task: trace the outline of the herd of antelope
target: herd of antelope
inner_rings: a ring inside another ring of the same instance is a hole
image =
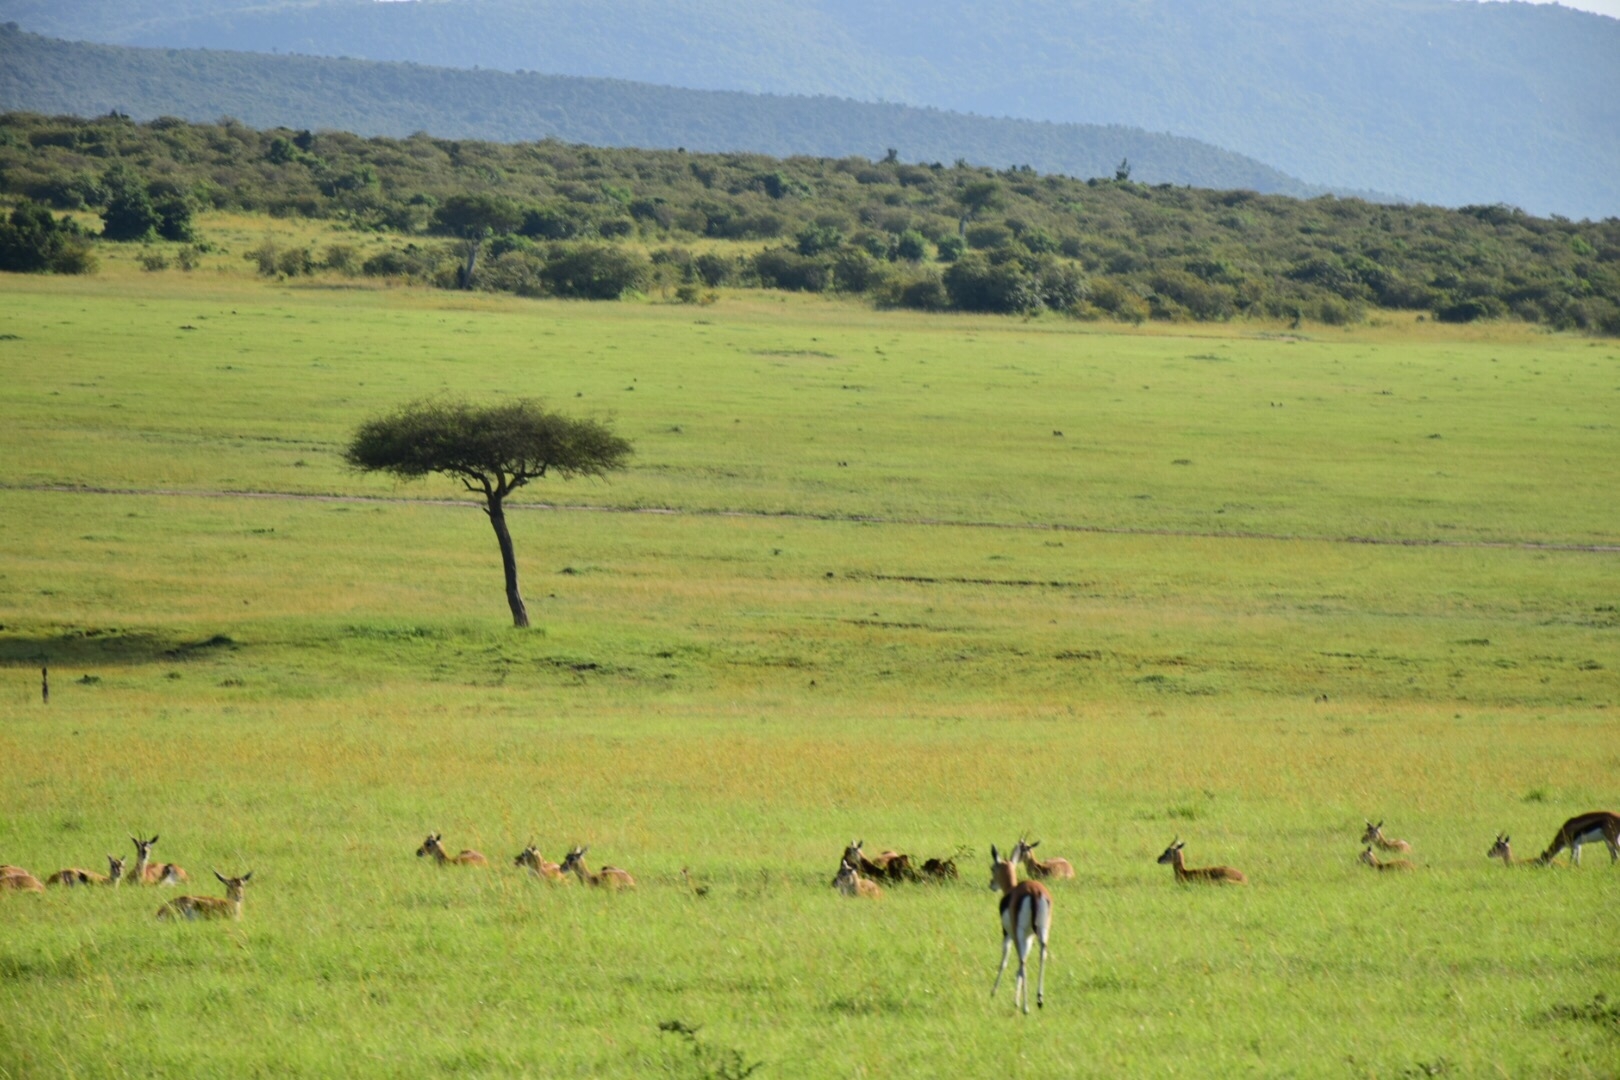
[[[1040,944],[1040,965],[1035,997],[1037,1008],[1044,1005],[1044,973],[1054,906],[1053,895],[1043,881],[1075,878],[1073,865],[1065,858],[1038,859],[1033,852],[1040,842],[1021,837],[1004,855],[992,844],[990,888],[1001,891],[1002,959],[990,994],[995,995],[1016,945],[1019,959],[1014,995],[1014,1006],[1028,1013],[1027,959],[1035,942]],[[145,840],[131,835],[137,856],[133,871],[126,872],[127,860],[108,853],[108,874],[71,866],[50,874],[43,883],[22,867],[0,864],[0,891],[45,893],[46,887],[120,886],[126,879],[139,886],[171,886],[190,881],[187,872],[177,864],[154,862],[150,856],[158,835]],[[860,839],[845,846],[832,885],[851,898],[880,899],[884,892],[880,883],[959,881],[956,860],[968,852],[961,847],[949,858],[929,858],[916,868],[908,855],[890,850],[869,858]],[[1515,860],[1507,833],[1499,833],[1486,857],[1501,859],[1505,866],[1549,864],[1567,848],[1573,865],[1579,866],[1583,843],[1603,842],[1610,852],[1611,865],[1620,861],[1620,815],[1602,810],[1574,816],[1562,825],[1545,851],[1535,859]],[[513,859],[513,864],[548,882],[563,883],[575,877],[583,884],[610,890],[633,889],[636,883],[629,871],[610,865],[591,872],[584,860],[589,847],[572,845],[560,863],[549,862],[532,842]],[[225,898],[183,895],[164,903],[156,912],[159,920],[241,919],[245,888],[253,872],[230,878],[213,871],[226,890]],[[1215,885],[1246,884],[1244,873],[1229,866],[1186,867],[1183,841],[1176,837],[1156,861],[1172,867],[1176,882]],[[1380,859],[1376,851],[1410,854],[1413,847],[1408,841],[1383,835],[1383,822],[1366,821],[1359,861],[1380,872],[1414,870],[1414,864],[1405,858]],[[443,847],[440,833],[429,833],[415,853],[442,866],[489,867],[489,860],[477,850],[463,849],[453,856]],[[683,867],[682,878],[695,896],[706,896],[708,887],[694,885]]]

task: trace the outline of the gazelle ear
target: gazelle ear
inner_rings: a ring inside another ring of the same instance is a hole
[[[1027,845],[1031,850],[1035,847],[1039,846],[1040,840],[1035,842]]]
[[[253,875],[253,871],[249,871],[248,873],[244,875],[240,880],[245,883],[251,879]]]
[[[1001,862],[1000,857],[996,845],[992,844],[990,847],[990,853],[992,857],[992,862]]]
[[[1376,827],[1381,829],[1384,822],[1385,821],[1381,820],[1377,823]]]
[[[1504,835],[1502,838],[1504,843],[1508,843],[1511,839],[1510,836]]]

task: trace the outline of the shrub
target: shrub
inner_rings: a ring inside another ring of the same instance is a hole
[[[96,261],[81,229],[69,218],[56,219],[42,204],[26,201],[14,208],[8,217],[0,222],[0,270],[15,272],[52,272],[68,274],[90,273],[96,269]]]
[[[651,275],[651,262],[641,253],[611,246],[584,244],[576,246],[556,246],[547,254],[541,276],[549,292],[560,297],[599,300],[616,299],[626,291],[644,288]]]
[[[914,229],[907,229],[899,234],[894,245],[894,257],[913,262],[925,261],[929,255],[929,243],[922,233]]]
[[[736,265],[732,259],[719,253],[709,252],[698,255],[693,264],[699,278],[710,288],[718,287],[731,281],[736,272]]]
[[[167,270],[170,265],[169,260],[162,252],[148,250],[143,252],[137,257],[142,269],[148,272],[153,272]]]
[[[1012,314],[1039,310],[1042,302],[1036,282],[1015,260],[994,265],[978,253],[961,258],[950,266],[943,275],[943,284],[953,306],[961,310],[992,313]]]
[[[360,271],[361,263],[358,250],[354,246],[346,244],[331,244],[324,251],[321,263],[324,268],[347,276],[354,276]]]
[[[826,288],[830,277],[829,268],[823,261],[803,256],[790,248],[774,248],[758,253],[753,259],[754,269],[763,286],[796,291],[821,292]]]

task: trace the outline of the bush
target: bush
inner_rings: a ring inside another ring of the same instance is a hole
[[[895,258],[913,262],[919,262],[927,259],[929,255],[929,243],[922,233],[914,229],[908,229],[899,234],[894,247]]]
[[[1038,310],[1042,304],[1037,285],[1033,278],[1014,260],[995,266],[978,253],[964,257],[951,265],[943,274],[943,284],[953,306],[961,310],[1005,314],[1023,313]]]
[[[644,288],[651,275],[651,262],[641,253],[604,245],[559,246],[547,253],[541,276],[549,292],[560,297],[599,300],[616,299],[627,291]]]
[[[167,270],[170,265],[168,258],[161,252],[148,250],[143,252],[137,257],[142,269],[148,272],[153,272]]]
[[[821,260],[806,257],[791,249],[775,248],[760,252],[753,258],[754,269],[762,285],[794,291],[821,292],[827,287],[830,277],[829,267]]]
[[[9,216],[0,223],[0,270],[12,272],[52,272],[68,274],[90,273],[96,269],[96,261],[81,229],[69,218],[56,219],[42,204],[26,201],[14,208]]]
[[[331,244],[324,251],[321,263],[324,268],[350,277],[354,276],[362,269],[358,250],[350,244]]]
[[[1149,317],[1150,306],[1145,299],[1133,291],[1124,283],[1114,278],[1105,277],[1093,279],[1090,283],[1088,299],[1091,306],[1116,320],[1139,324]]]
[[[851,293],[864,293],[881,284],[886,276],[884,267],[865,251],[854,246],[841,250],[832,260],[832,275],[835,286],[841,291]]]
[[[108,193],[108,201],[101,213],[104,223],[102,238],[115,241],[142,241],[150,239],[164,222],[163,217],[153,205],[146,186],[136,175],[121,164],[110,168],[103,179]]]
[[[732,258],[713,252],[698,255],[693,264],[699,278],[710,288],[715,288],[730,282],[736,274],[736,266]]]

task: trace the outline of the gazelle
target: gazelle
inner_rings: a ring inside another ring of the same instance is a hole
[[[238,878],[226,878],[215,869],[214,874],[226,888],[226,898],[207,897],[188,895],[179,896],[161,906],[155,916],[161,920],[184,919],[188,920],[228,918],[239,920],[241,916],[245,885],[252,878],[252,871]]]
[[[1002,957],[990,996],[995,996],[1016,940],[1019,957],[1015,988],[1015,1008],[1021,1004],[1024,1013],[1028,1015],[1027,961],[1032,939],[1038,939],[1040,944],[1040,969],[1037,987],[1037,1007],[1044,1007],[1044,967],[1047,957],[1053,905],[1052,896],[1045,886],[1035,881],[1018,882],[1017,863],[1010,857],[1002,859],[993,844],[990,850],[992,858],[990,889],[1001,889],[1000,912],[1003,935]]]
[[[464,849],[452,858],[447,854],[441,843],[441,834],[430,833],[415,853],[417,857],[432,856],[438,865],[458,865],[488,867],[488,860],[484,855],[472,849]]]
[[[1373,845],[1382,850],[1410,853],[1412,848],[1410,843],[1401,839],[1388,839],[1381,832],[1383,821],[1375,824],[1368,820],[1361,842],[1365,844]]]
[[[868,859],[863,852],[864,840],[855,840],[846,848],[841,858],[855,866],[862,876],[897,881],[914,881],[919,879],[909,855],[889,850],[883,852],[874,859]]]
[[[1415,869],[1414,864],[1407,860],[1400,859],[1385,861],[1379,860],[1374,853],[1373,848],[1370,844],[1364,849],[1359,858],[1360,862],[1364,863],[1378,871],[1411,871]]]
[[[1620,815],[1604,811],[1593,811],[1570,818],[1560,828],[1547,849],[1537,860],[1540,864],[1547,864],[1566,847],[1570,848],[1573,866],[1580,866],[1580,853],[1583,843],[1601,840],[1608,848],[1611,855],[1611,865],[1620,860]]]
[[[30,873],[21,867],[7,865],[0,868],[0,891],[27,891],[43,893],[45,889],[44,885]]]
[[[108,885],[116,887],[121,883],[125,865],[125,859],[108,854],[109,873],[105,876],[97,872],[78,868],[64,868],[51,875],[47,880],[46,884],[69,886],[96,885]]]
[[[156,834],[149,840],[142,840],[134,836],[129,836],[136,848],[137,860],[133,875],[133,881],[138,884],[153,885],[173,885],[188,881],[188,876],[184,870],[175,863],[150,863],[150,850],[160,838]]]
[[[1510,841],[1510,836],[1504,833],[1499,833],[1487,854],[1487,858],[1500,858],[1506,867],[1517,866],[1540,865],[1540,860],[1516,860],[1511,852]]]
[[[1029,843],[1021,836],[1010,857],[1016,863],[1021,863],[1030,878],[1036,880],[1052,878],[1070,879],[1075,877],[1075,872],[1069,860],[1059,858],[1043,861],[1036,859],[1033,855],[1033,848],[1039,845],[1040,841]]]
[[[1246,884],[1246,877],[1239,871],[1231,867],[1219,866],[1189,869],[1185,865],[1183,851],[1184,843],[1176,838],[1157,860],[1157,864],[1167,864],[1173,867],[1176,880],[1180,883],[1233,884]]]
[[[603,866],[600,872],[593,873],[587,869],[582,857],[588,852],[589,848],[575,845],[566,856],[561,868],[564,873],[571,871],[577,875],[581,881],[593,886],[614,889],[635,887],[635,880],[626,870],[612,866]]]
[[[862,876],[853,864],[846,860],[841,863],[840,869],[833,882],[835,888],[846,896],[859,898],[880,899],[882,895],[882,889],[875,881]]]
[[[567,879],[560,865],[546,860],[539,852],[536,846],[531,844],[514,858],[514,865],[527,868],[536,876],[555,883],[565,883]]]

